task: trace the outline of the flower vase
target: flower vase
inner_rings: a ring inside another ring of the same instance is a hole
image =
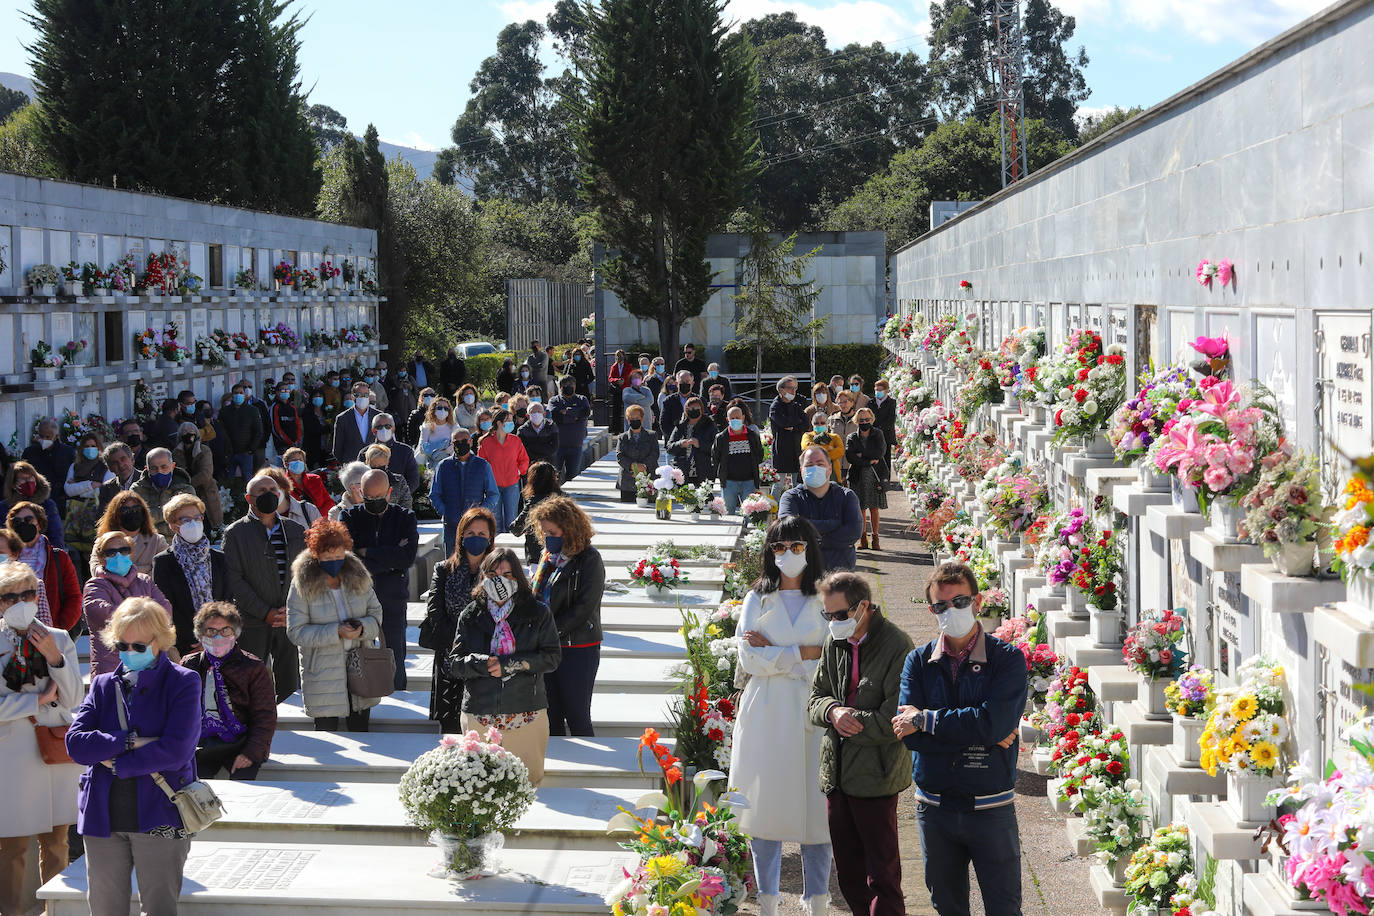
[[[35,376],[35,381],[40,383],[49,382],[54,382],[59,379],[61,372],[61,368],[40,368],[36,367],[33,371]]]
[[[1038,404],[1034,404],[1029,407],[1029,420],[1032,425],[1037,426],[1043,426],[1045,422],[1046,408],[1042,405]]]
[[[673,593],[672,588],[662,585],[658,585],[649,583],[644,586],[647,597],[652,600],[658,601],[671,600]]]
[[[1067,590],[1067,598],[1066,605],[1069,613],[1069,617],[1073,619],[1084,619],[1088,614],[1088,606],[1085,596],[1075,587],[1069,587]]]
[[[1279,552],[1273,556],[1272,560],[1275,570],[1286,576],[1293,577],[1310,577],[1313,573],[1313,566],[1315,551],[1315,542],[1303,541],[1303,542],[1283,544]]]
[[[1367,610],[1374,611],[1374,573],[1367,571],[1361,570],[1356,572],[1347,580],[1347,599],[1350,603]]]
[[[1243,774],[1227,771],[1227,803],[1236,817],[1238,826],[1247,827],[1258,827],[1268,823],[1275,813],[1275,808],[1266,804],[1267,794],[1283,785],[1283,777],[1277,773],[1265,775],[1251,773]]]
[[[990,634],[994,632],[1001,626],[1002,618],[998,615],[979,615],[977,619],[982,628],[985,633]]]
[[[66,284],[66,290],[67,294],[79,298],[85,296],[85,287],[84,283],[77,281]]]
[[[136,366],[138,371],[146,373],[154,371],[156,369],[157,359],[136,359]]]
[[[1171,716],[1168,707],[1165,689],[1173,681],[1167,677],[1147,677],[1141,674],[1141,689],[1139,694],[1140,704],[1144,711],[1145,717],[1149,719],[1165,721],[1169,720]]]
[[[690,520],[694,522],[699,522],[703,520],[703,513],[699,511],[694,511],[689,513]]]
[[[1113,647],[1120,646],[1122,642],[1122,624],[1120,612],[1116,609],[1104,610],[1092,607],[1089,612],[1091,621],[1090,632],[1094,639],[1095,646],[1104,647]]]
[[[1207,719],[1175,714],[1173,718],[1173,743],[1174,753],[1179,765],[1188,768],[1198,768],[1200,764],[1200,737],[1206,727]]]
[[[1169,491],[1171,475],[1161,474],[1151,463],[1148,458],[1142,460],[1139,466],[1140,478],[1140,489],[1145,492],[1160,492]]]
[[[432,877],[446,878],[452,880],[468,880],[496,874],[500,869],[500,856],[504,846],[505,836],[497,831],[474,837],[466,837],[433,831],[429,838],[431,844],[440,849],[440,861],[430,873]]]
[[[1114,861],[1110,870],[1111,876],[1111,880],[1113,887],[1120,888],[1124,887],[1126,883],[1126,871],[1131,859],[1131,854],[1128,852],[1122,852]]]
[[[1209,507],[1210,521],[1208,530],[1214,537],[1225,543],[1240,543],[1247,542],[1239,535],[1239,524],[1244,521],[1245,513],[1241,507],[1224,498],[1213,500]]]
[[[64,379],[78,379],[84,377],[84,367],[70,364],[63,368],[63,375]]]
[[[653,497],[637,496],[636,501],[637,506],[643,508],[654,508],[655,501]]]
[[[1175,477],[1171,477],[1171,488],[1173,505],[1181,509],[1185,512],[1199,513],[1199,505],[1196,487],[1190,484],[1184,484]]]
[[[31,295],[39,297],[52,297],[56,295],[56,286],[50,284],[46,285],[31,286]]]
[[[1085,456],[1092,459],[1113,458],[1115,454],[1114,447],[1103,431],[1089,437],[1083,437],[1082,442]]]

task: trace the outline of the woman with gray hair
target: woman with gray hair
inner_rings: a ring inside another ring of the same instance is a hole
[[[362,488],[362,480],[370,468],[361,461],[353,461],[344,465],[339,473],[340,482],[344,488],[343,496],[337,504],[328,511],[328,518],[333,521],[340,521],[342,513],[347,509],[363,504]]]

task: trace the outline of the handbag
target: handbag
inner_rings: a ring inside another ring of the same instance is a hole
[[[40,756],[45,764],[54,765],[73,764],[74,762],[66,750],[65,738],[70,726],[66,725],[56,726],[45,726],[39,725],[35,717],[29,716],[29,720],[34,726]]]
[[[345,658],[346,679],[348,694],[365,699],[379,699],[389,696],[394,692],[395,658],[391,650],[386,648],[384,637],[378,634],[376,647],[364,644],[347,651]]]
[[[190,833],[196,833],[204,830],[220,819],[224,813],[222,802],[212,788],[205,782],[198,780],[192,781],[179,790],[173,790],[164,777],[159,772],[152,772],[150,776],[154,782],[164,793],[176,808],[183,822],[183,828]],[[127,717],[122,696],[116,705],[122,731],[128,731]]]

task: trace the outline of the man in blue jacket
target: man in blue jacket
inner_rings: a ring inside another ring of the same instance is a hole
[[[498,504],[499,494],[490,465],[486,460],[472,454],[470,431],[460,425],[452,435],[453,456],[440,462],[434,473],[430,493],[431,504],[444,520],[444,534],[445,556],[452,556],[456,548],[456,531],[462,516],[470,507],[481,506],[494,512]]]
[[[982,602],[974,572],[963,563],[947,562],[936,568],[926,585],[926,595],[942,635],[909,653],[903,668],[898,711],[892,721],[895,734],[912,750],[918,825],[925,866],[925,881],[939,916],[969,916],[969,863],[976,871],[987,916],[1020,916],[1022,899],[1019,831],[1014,805],[1014,788],[1017,772],[1017,731],[1028,691],[1025,658],[1015,647],[983,632],[976,618]]]

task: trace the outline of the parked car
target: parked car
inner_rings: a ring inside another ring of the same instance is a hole
[[[473,356],[502,352],[506,349],[503,345],[499,347],[489,342],[481,341],[471,341],[455,345],[458,356],[466,359]]]

